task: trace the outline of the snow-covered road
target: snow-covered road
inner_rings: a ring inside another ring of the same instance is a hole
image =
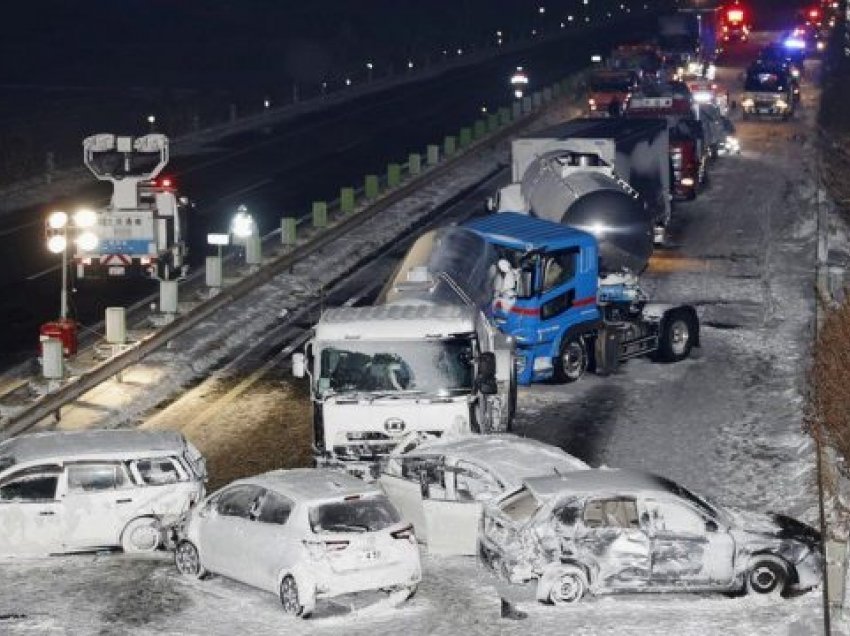
[[[658,255],[643,283],[656,299],[696,303],[703,322],[702,347],[692,359],[671,366],[641,360],[630,361],[612,378],[587,377],[574,386],[535,386],[519,392],[518,432],[556,444],[590,463],[653,470],[735,506],[788,513],[817,525],[813,448],[800,428],[808,350],[814,314],[815,217],[811,138],[816,96],[813,86],[805,86],[804,106],[796,123],[740,123],[743,157],[721,158],[713,168],[711,187],[698,201],[678,206],[671,247]],[[0,634],[195,634],[207,636],[238,634],[540,634],[821,634],[821,591],[783,600],[705,596],[639,596],[599,598],[565,610],[534,604],[520,606],[529,616],[518,622],[499,620],[498,597],[472,559],[424,557],[424,581],[416,598],[400,609],[368,605],[369,599],[357,599],[357,610],[341,604],[324,604],[308,623],[285,619],[276,598],[221,578],[200,582],[180,579],[166,555],[140,560],[117,555],[84,556],[2,564],[3,584],[0,588]],[[302,391],[284,378],[258,386],[214,421],[198,422],[187,433],[206,452],[239,457],[235,471],[254,472],[265,465],[255,460],[270,441],[254,417],[272,427],[289,430],[288,445],[274,453],[279,466],[298,464],[308,430]],[[164,411],[151,425],[179,422]],[[736,88],[731,69],[722,77]]]

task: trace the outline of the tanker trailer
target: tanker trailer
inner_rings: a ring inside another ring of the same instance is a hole
[[[496,200],[490,202],[491,209],[523,213],[574,227],[592,233],[599,241],[605,271],[619,271],[625,268],[639,273],[645,266],[655,244],[663,243],[671,215],[669,145],[668,123],[662,119],[616,119],[575,119],[530,137],[514,140],[512,148],[512,184],[500,190]]]

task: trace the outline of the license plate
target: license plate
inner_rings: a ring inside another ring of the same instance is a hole
[[[766,114],[770,112],[770,109],[766,108],[759,108],[758,111],[759,114]]]
[[[120,266],[110,266],[108,269],[108,275],[113,276],[123,276],[126,271],[124,267]]]
[[[361,553],[362,560],[367,561],[374,561],[380,559],[380,552],[376,550],[368,550]]]

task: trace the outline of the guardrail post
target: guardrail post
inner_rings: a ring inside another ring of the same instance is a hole
[[[551,87],[545,87],[542,92],[542,98],[544,103],[547,103],[553,100],[553,91]]]
[[[354,188],[349,187],[345,187],[340,189],[340,209],[342,213],[347,214],[352,212],[355,208],[355,195]]]
[[[366,199],[376,199],[380,191],[378,177],[377,175],[366,175],[364,183],[364,192]]]
[[[397,163],[388,164],[387,173],[387,187],[392,188],[397,187],[401,181],[401,166]]]
[[[262,240],[259,234],[253,234],[246,239],[245,250],[246,264],[252,266],[262,265]]]
[[[848,547],[847,542],[829,539],[825,543],[826,569],[826,573],[829,595],[828,601],[831,607],[839,609],[839,611],[843,609],[845,600],[845,582],[847,571]]]
[[[205,280],[207,288],[216,289],[220,289],[222,286],[222,264],[221,259],[217,256],[207,256],[205,264]],[[109,317],[107,314],[107,322]]]
[[[107,307],[105,311],[105,323],[106,331],[105,338],[107,343],[115,345],[121,345],[126,343],[126,311],[124,307]]]
[[[473,135],[474,139],[478,140],[485,136],[487,131],[487,123],[484,119],[479,119],[474,122],[473,131]]]
[[[42,374],[45,379],[50,380],[61,380],[64,375],[64,345],[61,339],[52,337],[41,340],[42,356]]]
[[[464,127],[460,129],[459,138],[459,147],[464,148],[470,145],[472,140],[472,129],[468,127]]]
[[[410,175],[419,175],[422,170],[422,158],[420,154],[416,153],[411,153],[408,158],[408,171]]]
[[[430,166],[434,166],[438,164],[440,155],[440,149],[438,145],[434,144],[435,145],[428,145],[426,155],[427,153],[427,164]]]
[[[159,309],[160,313],[173,315],[177,313],[178,307],[178,282],[173,280],[160,280],[160,298]]]
[[[324,228],[328,226],[327,204],[323,201],[314,201],[312,204],[312,215],[313,227],[318,228]]]
[[[444,142],[444,149],[443,154],[447,157],[454,155],[457,149],[456,145],[457,141],[454,136],[446,136]]]
[[[492,133],[496,131],[499,126],[499,122],[500,118],[498,114],[494,113],[488,116],[486,124],[487,132]]]
[[[281,220],[281,243],[285,246],[294,246],[297,241],[297,220],[293,217],[283,217]]]
[[[560,96],[562,91],[561,90],[561,85],[558,83],[556,83],[551,86],[552,95],[554,99]]]
[[[534,92],[531,97],[532,99],[532,105],[535,109],[540,107],[543,103],[543,97],[541,91]]]
[[[523,111],[523,106],[522,101],[515,101],[512,105],[511,115],[513,120],[519,119],[522,115]]]
[[[531,96],[524,96],[521,103],[522,113],[527,114],[531,112],[533,108],[533,102]]]
[[[499,110],[499,123],[503,126],[508,125],[511,121],[512,115],[511,110],[507,107],[501,107]]]
[[[571,88],[571,82],[569,78],[565,78],[560,81],[561,89],[561,93],[569,95]]]

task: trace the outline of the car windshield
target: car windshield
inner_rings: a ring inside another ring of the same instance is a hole
[[[350,341],[325,343],[320,356],[319,393],[330,391],[337,393],[364,392],[397,395],[416,393],[443,395],[447,396],[471,390],[473,379],[473,344],[471,336],[461,336],[442,340],[412,341]]]
[[[353,499],[323,504],[311,509],[309,513],[309,519],[312,531],[317,534],[327,533],[368,532],[377,532],[400,522],[400,514],[385,496],[368,498]]]
[[[756,71],[748,74],[745,86],[745,91],[758,92],[782,92],[787,84],[781,73],[770,71]]]
[[[697,507],[710,517],[716,519],[725,517],[722,507],[710,501],[705,497],[697,495],[693,493],[684,487],[666,478],[659,477],[662,484],[668,491],[686,500]]]

